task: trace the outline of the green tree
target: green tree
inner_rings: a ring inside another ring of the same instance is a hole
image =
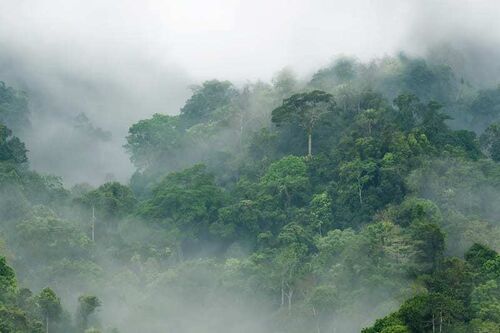
[[[0,162],[8,162],[12,163],[16,165],[22,165],[28,163],[27,153],[27,149],[25,148],[25,144],[16,137],[12,135],[12,131],[4,125],[0,123]]]
[[[41,313],[43,316],[45,321],[46,333],[49,333],[49,323],[54,322],[60,319],[62,312],[62,308],[60,300],[52,289],[48,288],[44,288],[40,293],[37,298],[37,303],[40,308]]]
[[[282,308],[286,305],[289,315],[291,315],[294,295],[297,293],[298,283],[307,271],[310,266],[306,263],[308,259],[309,249],[311,242],[308,235],[302,227],[294,223],[284,226],[278,237],[281,246],[275,256],[274,261],[280,281],[281,301]]]
[[[414,242],[416,270],[421,273],[424,272],[431,272],[437,268],[442,258],[445,246],[445,236],[438,226],[434,224],[426,222],[416,223],[412,225],[410,230],[412,238]]]
[[[174,227],[181,231],[181,239],[186,242],[194,244],[199,243],[200,240],[208,240],[210,225],[218,220],[218,209],[221,208],[225,200],[225,195],[221,188],[216,185],[214,176],[206,171],[206,166],[199,164],[179,172],[175,172],[168,175],[153,189],[152,198],[142,203],[138,209],[138,214],[146,218],[152,218],[161,225]]]
[[[189,98],[181,109],[180,120],[183,127],[188,128],[196,124],[209,121],[216,111],[227,106],[238,96],[238,92],[229,81],[224,81],[213,80],[209,81],[206,81],[200,86],[193,87],[193,95]]]
[[[159,162],[166,161],[174,162],[176,150],[182,145],[182,133],[179,128],[179,121],[178,116],[171,116],[158,114],[154,114],[152,119],[142,120],[130,127],[128,136],[126,137],[127,143],[124,147],[130,155],[131,160],[138,169],[145,169],[154,165]]]
[[[28,262],[30,260],[36,261],[30,265],[30,269],[44,269],[48,261],[54,263],[66,258],[87,258],[89,254],[90,239],[72,222],[58,218],[56,214],[48,208],[43,206],[35,206],[32,211],[29,217],[19,223],[16,229],[16,236],[18,241],[23,244],[22,248],[17,248],[17,252],[20,260]]]
[[[16,290],[17,286],[16,279],[14,271],[11,267],[7,265],[5,257],[0,257],[0,304],[7,302],[13,295]]]
[[[400,310],[406,324],[415,332],[425,332],[429,331],[436,332],[442,332],[448,324],[450,327],[455,322],[459,322],[464,320],[466,315],[466,310],[462,302],[445,295],[437,293],[431,293],[416,296],[403,304]]]
[[[410,197],[403,201],[397,209],[395,219],[398,224],[402,226],[407,227],[414,223],[425,222],[433,223],[438,224],[442,222],[442,215],[440,210],[435,203],[430,200],[423,199],[419,198]]]
[[[390,314],[382,319],[377,319],[372,327],[367,328],[363,329],[361,333],[383,333],[381,332],[388,333],[411,333],[410,329],[406,325],[399,311]]]
[[[262,214],[257,203],[252,200],[244,199],[232,205],[221,208],[218,212],[218,219],[217,223],[211,225],[210,231],[223,239],[227,239],[250,240],[254,241],[255,236],[258,234],[262,227]]]
[[[285,208],[289,208],[294,203],[301,203],[310,186],[307,171],[307,165],[303,158],[295,156],[286,156],[270,165],[266,173],[261,179],[261,184],[269,191],[273,194],[279,197]]]
[[[321,237],[325,229],[327,230],[331,227],[333,223],[332,204],[332,199],[326,191],[322,193],[314,195],[311,201],[310,207],[311,221],[317,229]]]
[[[42,327],[38,323],[32,322],[25,312],[18,308],[11,307],[7,307],[3,305],[0,305],[0,331],[8,333],[14,332],[25,333],[41,333],[44,331]]]
[[[317,332],[321,333],[321,329],[324,323],[327,319],[331,318],[337,309],[339,300],[338,291],[334,287],[325,285],[323,286],[319,286],[315,288],[310,297],[309,302],[312,308],[313,316],[316,320]]]
[[[83,330],[87,329],[88,325],[89,317],[95,312],[97,308],[101,306],[101,302],[96,296],[86,295],[81,295],[78,299],[77,319],[78,327]]]
[[[489,280],[477,286],[473,291],[471,297],[471,308],[475,313],[475,317],[485,321],[489,321],[493,322],[500,323],[500,278],[493,280]]]
[[[359,205],[363,205],[363,192],[367,185],[372,181],[375,176],[375,173],[377,169],[377,166],[375,162],[371,160],[362,160],[357,158],[352,161],[343,163],[340,167],[340,175],[342,179],[342,183],[346,185],[345,186],[347,194],[354,194],[359,201]]]
[[[116,226],[116,222],[134,211],[137,200],[129,187],[116,182],[108,182],[98,187],[97,189],[90,191],[77,200],[78,201],[83,203],[87,214],[83,214],[88,217],[89,222],[93,218],[91,214],[107,228],[110,228]],[[103,227],[101,230],[106,231]]]
[[[405,325],[394,325],[392,326],[386,327],[379,333],[411,333],[407,326]]]
[[[312,136],[315,125],[328,113],[333,111],[335,104],[333,96],[325,92],[317,90],[311,92],[295,94],[284,100],[282,105],[272,111],[272,122],[278,125],[285,123],[297,123],[306,131],[308,139],[308,156],[312,156]]]
[[[488,261],[496,259],[499,255],[495,251],[481,244],[475,243],[469,249],[465,254],[465,258],[469,264],[471,264],[474,268],[478,270],[482,268]]]

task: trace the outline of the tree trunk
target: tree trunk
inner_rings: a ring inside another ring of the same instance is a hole
[[[311,157],[312,155],[312,130],[308,130],[308,157]]]
[[[285,298],[284,285],[284,281],[282,278],[281,283],[281,307],[283,307],[285,303]]]
[[[46,319],[46,333],[49,333],[49,317],[47,314]]]
[[[433,312],[432,317],[432,332],[435,333],[435,316]]]
[[[288,314],[291,315],[292,306],[292,302],[293,292],[294,294],[293,289],[289,289],[288,294],[287,292],[288,304]]]
[[[316,323],[316,327],[317,333],[321,333],[320,325],[319,320],[319,318],[315,308],[313,304],[312,309],[313,313],[313,317],[315,318]]]
[[[440,313],[440,319],[439,328],[439,332],[442,333],[443,316],[442,311],[441,310]]]

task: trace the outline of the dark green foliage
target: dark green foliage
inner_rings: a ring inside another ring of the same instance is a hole
[[[306,131],[308,138],[308,155],[312,156],[312,134],[316,124],[324,120],[328,113],[334,112],[335,102],[332,95],[322,91],[316,90],[311,92],[295,94],[288,98],[283,100],[283,104],[272,111],[272,122],[278,125],[278,126],[284,123],[288,123],[299,126]]]
[[[262,186],[270,193],[275,196],[277,196],[285,207],[289,207],[293,204],[299,204],[303,203],[309,189],[309,182],[307,172],[307,166],[305,162],[302,158],[294,156],[289,156],[283,158],[276,162],[270,165],[265,175],[262,177],[261,182]]]
[[[189,98],[181,109],[180,118],[182,126],[188,128],[198,123],[207,121],[211,119],[216,111],[230,104],[232,100],[239,94],[230,82],[226,81],[221,81],[213,80],[204,82],[202,86],[196,87],[193,88],[193,95]]]
[[[17,286],[16,283],[14,271],[11,267],[7,265],[5,257],[0,257],[0,302],[4,302],[8,300],[9,296],[14,292]]]
[[[445,243],[444,244],[445,236],[438,226],[431,223],[424,222],[411,225],[411,233],[416,243],[416,248],[415,261],[417,265],[416,269],[420,273],[430,272],[436,268],[440,261],[444,251]]]
[[[425,60],[421,59],[412,60],[403,56],[402,58],[401,58],[406,65],[404,69],[402,82],[406,90],[410,91],[424,100],[429,100],[434,99],[443,102],[450,102],[456,93],[456,81],[453,72],[450,67],[444,65],[438,66],[432,66],[427,64]]]
[[[205,166],[200,164],[180,172],[172,173],[167,176],[153,189],[151,198],[138,207],[138,214],[145,218],[151,218],[158,223],[178,229],[182,233],[181,240],[194,244],[201,240],[207,240],[209,237],[210,226],[218,220],[218,210],[222,207],[225,200],[224,192],[215,183],[213,175],[207,173]]]
[[[4,257],[0,257],[0,332],[11,333],[39,333],[48,331],[47,320],[53,320],[57,321],[60,317],[62,310],[59,300],[55,293],[49,288],[44,289],[36,299],[32,298],[32,293],[27,289],[18,289],[17,284],[16,277],[13,269],[7,265]],[[48,332],[60,332],[54,329]]]
[[[465,258],[473,267],[477,269],[481,268],[484,264],[490,260],[493,260],[498,257],[498,254],[493,250],[483,245],[475,243],[465,254]]]
[[[406,325],[405,322],[400,313],[393,313],[381,319],[377,319],[375,323],[372,327],[363,329],[361,333],[410,333],[409,329]]]
[[[395,219],[399,225],[407,227],[415,223],[430,222],[437,224],[441,223],[442,218],[441,213],[438,207],[432,201],[424,199],[411,197],[402,202],[395,213]]]
[[[453,324],[456,321],[464,320],[464,308],[460,301],[451,298],[445,295],[434,293],[430,293],[417,296],[405,302],[400,310],[401,316],[412,332],[430,332],[445,328],[445,331],[447,331],[446,327]]]
[[[22,142],[16,137],[12,135],[12,131],[4,125],[0,123],[0,162],[6,162],[11,163],[15,165],[22,165],[28,162],[27,155],[26,156],[27,150],[23,142]]]
[[[222,199],[222,193],[215,183],[212,175],[206,172],[206,167],[200,164],[180,172],[170,174],[161,181],[153,191],[153,197],[138,209],[142,215],[157,218],[168,218],[179,219],[183,217],[185,213],[190,213],[200,217],[210,212],[212,207],[215,209]]]
[[[129,153],[132,161],[140,170],[151,166],[158,161],[163,161],[168,158],[174,160],[170,154],[173,154],[180,144],[180,134],[178,128],[178,117],[156,114],[150,119],[146,120],[142,120],[130,127],[125,148]]]
[[[82,202],[88,210],[89,213],[93,207],[99,219],[99,220],[105,222],[110,222],[110,220],[116,220],[124,217],[133,212],[137,202],[130,188],[117,182],[109,182],[102,185],[98,188],[87,193],[77,201]]]
[[[55,322],[59,320],[61,316],[62,312],[62,307],[59,299],[53,290],[49,288],[44,288],[40,293],[37,298],[37,303],[39,307],[41,314],[45,320],[46,328],[48,332],[50,326],[49,322]]]
[[[382,319],[376,321],[375,325],[363,331],[365,333],[385,332],[385,329],[395,325],[406,326],[413,332],[456,332],[459,328],[474,332],[486,332],[479,329],[481,327],[499,328],[500,313],[499,309],[500,293],[497,284],[500,274],[494,279],[483,282],[489,278],[484,273],[484,269],[493,258],[498,258],[498,254],[494,251],[481,245],[476,244],[469,249],[466,255],[468,262],[455,258],[444,258],[437,268],[429,275],[425,275],[421,277],[426,289],[425,293],[420,294],[405,301],[398,311]]]

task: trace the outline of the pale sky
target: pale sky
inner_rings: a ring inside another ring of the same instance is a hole
[[[98,74],[129,65],[132,58],[153,63],[159,67],[176,67],[196,81],[215,77],[233,80],[268,79],[280,68],[291,66],[300,74],[306,75],[341,54],[354,55],[363,60],[378,56],[391,55],[403,48],[412,51],[420,51],[428,42],[448,37],[450,34],[499,37],[500,2],[493,0],[253,0],[242,1],[225,0],[0,0],[0,43],[36,54],[40,63],[47,64],[56,61],[52,66],[73,69],[88,69]]]
[[[290,66],[304,74],[340,54],[353,54],[362,59],[394,53],[403,46],[412,48],[411,41],[405,40],[411,36],[419,44],[418,36],[421,31],[426,38],[435,38],[458,30],[476,34],[486,30],[490,35],[491,25],[497,26],[500,12],[498,1],[467,0],[446,0],[440,1],[418,0],[352,0],[348,1],[322,0],[258,0],[246,1],[224,0],[87,0],[83,1],[63,0],[0,0],[0,39],[10,44],[37,52],[43,62],[54,56],[63,58],[59,66],[111,66],[125,65],[129,57],[134,56],[165,66],[179,66],[195,79],[222,77],[234,80],[263,78],[267,79],[281,67]],[[430,26],[434,31],[427,31]]]

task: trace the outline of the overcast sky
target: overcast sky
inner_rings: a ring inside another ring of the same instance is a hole
[[[428,46],[444,40],[478,42],[498,48],[500,40],[500,1],[490,0],[257,0],[236,1],[230,0],[0,0],[0,80],[27,90],[32,97],[34,113],[38,124],[49,126],[26,140],[30,143],[32,163],[39,170],[59,172],[74,182],[86,179],[81,169],[82,165],[94,173],[102,170],[117,173],[120,179],[126,178],[132,170],[121,148],[128,125],[155,112],[176,113],[189,93],[188,85],[211,78],[228,79],[237,83],[258,79],[269,80],[275,72],[288,65],[301,76],[306,76],[338,55],[353,55],[362,60],[393,54],[402,50],[412,53],[423,54]],[[80,155],[72,149],[71,159],[62,164],[56,160],[65,157],[71,141],[65,146],[60,139],[61,126],[79,112],[86,112],[93,121],[115,133],[114,146],[94,157],[99,163],[90,165],[84,151]],[[110,154],[124,167],[119,171],[106,164]]]
[[[442,38],[451,32],[481,35],[496,33],[493,28],[499,26],[500,8],[496,0],[343,0],[251,0],[246,1],[224,0],[89,0],[83,1],[63,0],[0,0],[0,37],[2,41],[37,54],[41,62],[50,61],[55,56],[60,63],[56,66],[71,67],[92,66],[95,71],[103,70],[99,66],[123,66],[133,55],[161,66],[179,66],[195,79],[222,77],[234,80],[243,79],[269,78],[277,69],[289,65],[301,72],[309,71],[339,54],[354,54],[363,59],[396,52],[402,47],[419,48],[430,39]]]

